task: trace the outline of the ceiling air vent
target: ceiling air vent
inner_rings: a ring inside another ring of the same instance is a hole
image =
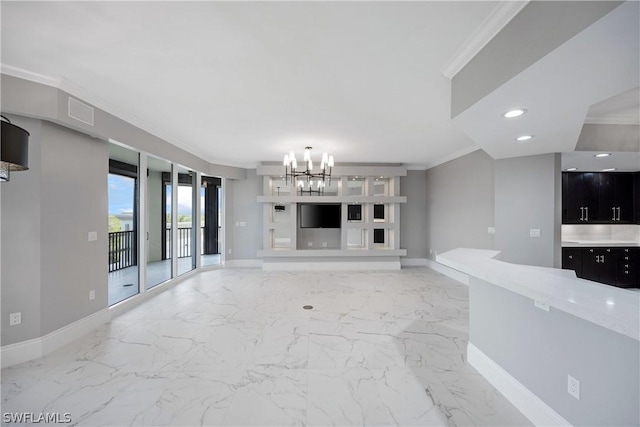
[[[71,97],[68,97],[68,113],[69,117],[89,125],[92,126],[94,125],[94,108],[82,102]]]

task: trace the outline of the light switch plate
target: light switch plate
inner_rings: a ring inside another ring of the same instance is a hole
[[[539,229],[530,229],[530,237],[539,238],[541,237],[541,230]]]
[[[95,231],[92,231],[88,232],[88,241],[97,241],[97,232]]]
[[[488,234],[490,234],[494,235],[495,233],[495,227],[488,227]]]
[[[548,304],[540,301],[535,300],[534,302],[534,306],[542,310],[549,312],[550,310],[550,308]]]

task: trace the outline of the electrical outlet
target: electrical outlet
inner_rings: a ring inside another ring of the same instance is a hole
[[[90,231],[92,232],[88,232],[88,241],[97,241],[97,232],[95,231]]]
[[[539,238],[541,237],[541,230],[539,229],[530,229],[530,237]]]
[[[495,233],[495,227],[488,227],[488,234],[494,235]]]
[[[95,290],[90,290],[89,293],[89,300],[94,300],[95,298]]]
[[[549,312],[550,310],[549,305],[546,303],[539,301],[535,300],[534,302],[534,306],[542,310]]]
[[[568,390],[567,390],[569,394],[578,400],[580,400],[580,382],[575,378],[570,375],[568,375]]]
[[[328,246],[327,242],[322,242],[322,247],[325,248]]]
[[[308,243],[308,247],[312,247],[313,245],[313,243],[309,241]]]
[[[14,313],[10,313],[9,318],[9,325],[12,326],[18,325],[21,324],[21,312],[18,312]]]

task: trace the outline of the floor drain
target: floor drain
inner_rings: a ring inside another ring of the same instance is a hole
[[[306,310],[310,310],[313,309],[313,306],[309,305],[304,305],[306,306],[301,307]]]
[[[132,283],[126,283],[128,284],[124,284],[123,287],[129,287],[135,285]]]

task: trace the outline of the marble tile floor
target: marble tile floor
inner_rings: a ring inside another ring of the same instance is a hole
[[[92,333],[43,358],[2,370],[2,412],[70,413],[73,425],[216,425],[239,426],[324,425],[525,426],[531,423],[465,361],[468,332],[468,288],[427,268],[412,268],[391,272],[265,272],[255,269],[222,269],[202,272],[127,312]],[[301,308],[312,304],[312,311]]]

